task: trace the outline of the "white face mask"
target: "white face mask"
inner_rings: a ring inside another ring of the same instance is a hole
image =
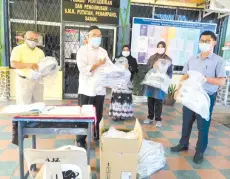
[[[122,51],[122,56],[127,57],[130,55],[130,51]]]
[[[199,48],[201,52],[207,52],[211,50],[212,50],[212,44],[203,43],[199,43]]]
[[[37,42],[29,40],[26,40],[26,42],[30,48],[34,49],[37,45]]]
[[[92,46],[98,48],[100,46],[102,39],[101,37],[94,37],[90,39],[89,42]]]
[[[165,52],[165,48],[157,48],[156,51],[158,54],[164,54]]]

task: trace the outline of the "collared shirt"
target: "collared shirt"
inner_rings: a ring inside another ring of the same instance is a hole
[[[104,67],[103,66],[103,65],[99,67],[92,72],[90,72],[90,71],[94,64],[96,64],[100,59],[107,58],[106,63],[112,63],[109,59],[108,54],[106,50],[100,47],[97,49],[92,48],[92,46],[88,44],[80,48],[77,54],[77,63],[79,71],[79,86],[78,93],[81,94],[88,96],[105,95],[106,95],[106,90],[104,87],[102,91],[97,91],[96,93],[96,81],[94,73]]]
[[[27,44],[23,44],[18,46],[14,48],[13,49],[11,55],[10,61],[13,62],[13,61],[17,62],[26,63],[38,63],[45,57],[44,52],[40,49],[36,47],[35,49],[31,49]],[[21,75],[22,76],[26,76],[26,78],[28,74],[30,69],[17,69],[17,74]]]
[[[226,77],[225,62],[225,60],[221,57],[213,53],[206,58],[205,59],[201,59],[201,55],[200,54],[196,55],[189,59],[184,68],[182,72],[184,74],[191,70],[201,72],[205,77],[218,78]],[[203,87],[208,94],[211,95],[217,92],[219,86],[210,84],[209,83],[205,83]]]

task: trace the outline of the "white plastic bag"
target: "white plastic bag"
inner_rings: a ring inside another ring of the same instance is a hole
[[[153,68],[155,69],[157,73],[159,73],[166,74],[169,66],[171,65],[171,61],[166,59],[158,59],[155,63]]]
[[[138,156],[138,163],[137,172],[139,175],[141,179],[149,176],[156,172],[164,167],[166,163],[166,159],[164,155],[164,148],[162,144],[147,140],[143,140],[141,149],[140,150]]]
[[[200,115],[201,115],[201,117],[208,121],[210,120],[210,114],[209,110],[210,106],[210,99],[208,95],[204,89],[203,90],[203,85],[206,81],[206,79],[200,72],[196,71],[189,71],[188,73],[189,77],[188,79],[183,82],[182,81],[182,86],[179,92],[177,97],[177,101],[178,101],[191,110]]]
[[[166,93],[166,94],[168,93],[168,89],[171,83],[171,80],[167,74],[166,75],[169,65],[170,67],[171,63],[169,60],[163,59],[159,59],[154,65],[154,67],[150,70],[149,70],[144,79],[141,83],[141,85],[146,85],[154,87],[160,89]]]
[[[45,80],[49,80],[50,81],[49,84],[55,81],[54,80],[54,79],[57,75],[59,69],[58,68],[58,64],[57,60],[53,57],[47,56],[38,63],[38,71],[31,70],[28,76],[29,79],[31,79],[41,82],[39,83],[44,83]]]
[[[126,66],[128,66],[128,62],[127,58],[123,57],[119,57],[121,58],[116,58],[115,61],[115,66],[116,66],[121,69],[124,70],[125,70]]]
[[[58,70],[58,64],[57,60],[53,57],[48,56],[46,57],[42,60],[39,62],[38,67],[39,65],[39,70],[37,70],[41,73],[42,77],[45,77],[50,76],[57,72]]]
[[[103,133],[103,136],[106,138],[112,138],[127,139],[138,139],[138,133],[134,130],[131,131],[126,133],[127,132],[120,131],[114,128],[115,127],[110,127],[110,128],[107,132]]]
[[[130,77],[131,75],[128,69],[126,69],[124,64],[126,64],[125,59],[127,62],[127,58],[121,59],[119,57],[119,61],[118,59],[115,64],[106,64],[99,70],[97,70],[95,75],[97,80],[97,89],[98,91],[102,89],[100,88],[108,87],[113,89],[114,88],[119,88],[126,89],[130,80]]]

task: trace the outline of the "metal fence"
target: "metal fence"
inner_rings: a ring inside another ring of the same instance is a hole
[[[29,30],[37,31],[41,36],[42,46],[39,47],[45,51],[45,55],[58,57],[57,58],[60,64],[60,43],[61,21],[61,0],[10,0],[9,5],[10,37],[10,47],[11,49],[16,46],[20,43],[18,39],[22,36],[23,38],[23,33]]]

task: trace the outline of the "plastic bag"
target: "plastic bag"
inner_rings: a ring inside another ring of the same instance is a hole
[[[128,62],[127,58],[123,57],[119,57],[121,58],[115,59],[115,66],[116,66],[121,69],[124,70],[126,70],[124,69],[128,66]]]
[[[48,85],[52,84],[55,80],[53,80],[57,77],[58,69],[58,64],[57,60],[53,57],[48,56],[46,57],[38,63],[38,67],[39,67],[38,71],[31,70],[28,76],[29,79],[32,79],[37,81],[42,84],[44,84],[46,80]]]
[[[141,85],[146,85],[154,87],[160,89],[166,93],[166,94],[168,93],[168,89],[171,83],[171,79],[169,77],[166,73],[168,69],[168,68],[171,64],[172,63],[168,60],[163,59],[159,59],[154,65],[154,67],[150,70],[149,70],[144,79],[141,83]]]
[[[171,65],[171,61],[166,59],[158,59],[155,63],[153,69],[155,69],[157,73],[159,73],[166,74],[169,66]]]
[[[138,162],[137,173],[138,173],[140,178],[144,178],[149,176],[156,172],[164,167],[166,163],[166,159],[164,155],[164,148],[162,144],[147,140],[143,140],[141,148],[138,155]]]
[[[171,83],[171,80],[167,74],[158,73],[157,74],[155,69],[151,69],[146,75],[144,79],[141,83],[141,85],[146,85],[154,87],[160,89],[166,93],[166,94],[168,93],[168,89]]]
[[[210,120],[210,114],[209,110],[210,106],[210,99],[208,95],[204,89],[203,90],[203,85],[206,81],[206,79],[200,72],[194,71],[189,71],[188,73],[189,77],[188,79],[183,82],[182,81],[182,86],[178,94],[177,99],[178,101],[191,110],[200,115],[201,115],[201,117],[208,121]]]
[[[113,89],[116,88],[120,88],[125,89],[127,88],[130,81],[130,78],[131,74],[128,69],[125,68],[124,64],[126,63],[124,59],[119,59],[121,60],[117,60],[115,64],[110,64],[106,65],[102,68],[100,70],[96,71],[97,87],[97,91],[101,90],[101,88],[108,87]],[[125,59],[127,60],[126,57]]]
[[[103,136],[107,138],[112,138],[127,139],[138,139],[138,134],[137,132],[133,130],[129,132],[125,133],[127,132],[120,131],[114,128],[115,127],[110,127],[110,128],[107,132],[103,133]]]
[[[39,70],[37,70],[41,73],[42,77],[45,77],[50,76],[57,72],[58,70],[58,64],[57,60],[53,57],[48,56],[46,57],[42,60],[40,62],[38,65],[39,66]]]

